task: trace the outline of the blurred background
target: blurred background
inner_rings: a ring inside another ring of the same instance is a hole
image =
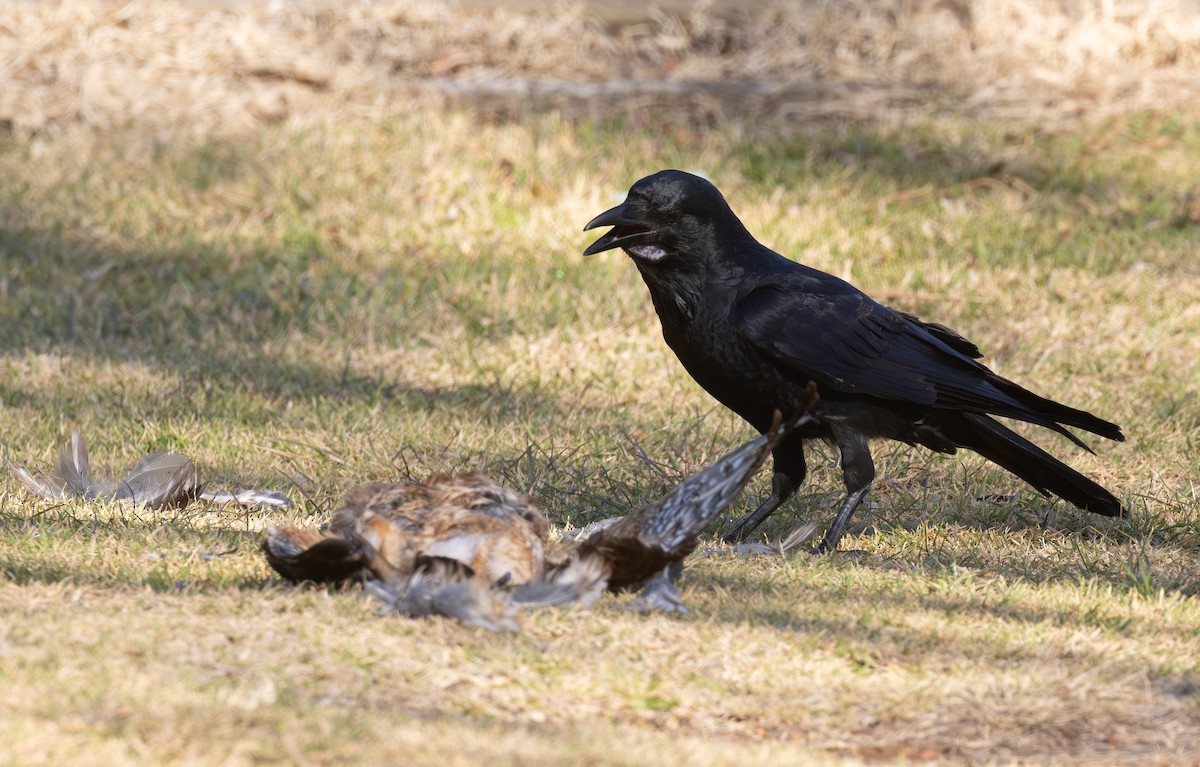
[[[99,130],[134,124],[150,129],[228,135],[263,124],[409,112],[447,101],[502,118],[550,108],[571,115],[636,117],[648,111],[681,110],[694,116],[797,122],[825,119],[884,120],[938,112],[1043,121],[1190,107],[1197,103],[1200,22],[1196,0],[885,0],[774,2],[555,3],[478,0],[462,2],[273,3],[217,1],[99,3],[69,2],[7,2],[0,6],[0,62],[6,83],[0,98],[0,128],[16,137],[82,125]]]

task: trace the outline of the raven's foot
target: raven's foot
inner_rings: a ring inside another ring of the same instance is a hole
[[[722,539],[724,543],[734,545],[742,543],[745,533],[743,524],[739,524],[729,533]]]
[[[655,611],[678,615],[687,615],[688,611],[671,580],[663,573],[646,582],[642,590],[630,605],[630,609],[641,612]]]

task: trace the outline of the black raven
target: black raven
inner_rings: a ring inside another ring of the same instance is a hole
[[[685,368],[704,389],[762,433],[771,426],[773,412],[792,408],[810,381],[817,384],[820,397],[808,421],[773,449],[774,472],[770,496],[734,528],[727,540],[741,540],[792,495],[807,474],[802,441],[820,437],[838,446],[847,494],[818,550],[833,550],[876,475],[867,440],[882,436],[948,454],[967,447],[1019,476],[1044,495],[1055,494],[1084,509],[1113,517],[1125,513],[1117,497],[989,416],[1012,418],[1046,427],[1087,448],[1066,426],[1078,427],[1113,440],[1124,440],[1119,426],[1035,394],[994,373],[976,359],[982,356],[975,345],[949,328],[882,305],[841,279],[782,257],[754,239],[712,183],[683,171],[665,170],[635,182],[624,202],[592,219],[584,228],[613,227],[583,252],[585,256],[620,247],[632,258],[648,288],[666,340]]]

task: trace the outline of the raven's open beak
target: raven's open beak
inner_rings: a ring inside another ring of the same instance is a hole
[[[583,253],[584,257],[620,247],[624,248],[645,244],[656,234],[637,214],[630,203],[627,201],[595,217],[584,227],[584,231],[606,226],[613,227],[609,232],[590,245]]]

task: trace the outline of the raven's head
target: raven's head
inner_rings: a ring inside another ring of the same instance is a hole
[[[640,262],[655,263],[681,256],[700,255],[694,251],[712,242],[712,223],[717,222],[742,230],[741,225],[716,187],[703,178],[679,170],[664,170],[635,182],[624,202],[594,218],[584,227],[584,231],[611,225],[611,230],[587,248],[583,255],[588,256],[618,247]]]

